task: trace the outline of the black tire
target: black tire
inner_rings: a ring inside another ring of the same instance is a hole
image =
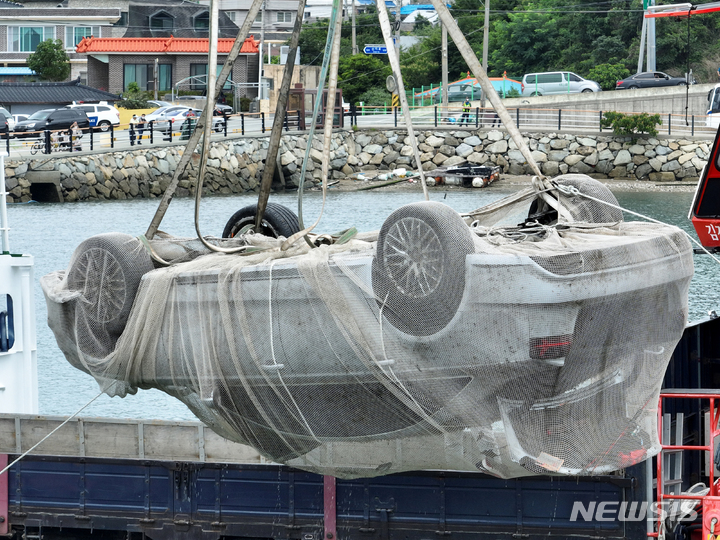
[[[89,336],[78,336],[78,345],[85,353],[97,358],[102,358],[113,350],[116,342],[125,328],[142,276],[154,268],[150,256],[137,238],[122,233],[107,233],[94,236],[81,243],[75,250],[67,276],[67,286],[69,290],[82,291],[82,299],[76,303],[76,319],[78,323],[78,335],[81,330],[93,334]]]
[[[472,233],[459,214],[446,205],[436,202],[421,202],[406,205],[393,212],[384,223],[379,233],[376,254],[372,264],[372,278],[373,290],[384,317],[398,330],[414,336],[426,336],[434,334],[445,328],[455,315],[462,299],[465,287],[465,260],[467,255],[475,251]]]
[[[541,96],[541,94],[537,92],[533,92],[529,95],[534,96]]]
[[[276,203],[268,202],[259,233],[268,236],[275,238],[282,236],[287,238],[300,231],[300,227],[298,217],[293,211],[286,207]],[[257,205],[249,205],[238,210],[228,221],[222,233],[222,238],[232,238],[241,231],[244,227],[254,224],[255,220]]]
[[[108,121],[103,120],[98,123],[98,127],[102,132],[106,132],[110,130],[111,123]]]
[[[640,88],[636,85],[632,85],[628,86],[628,89],[636,89]]]
[[[687,83],[685,82],[681,82],[676,85],[678,86],[687,86]]]
[[[584,89],[583,88],[582,93],[586,93],[593,92],[593,90],[589,89]]]
[[[591,223],[611,223],[623,221],[623,214],[621,210],[586,198],[579,195],[571,198],[572,203],[571,214],[575,220]],[[602,183],[588,176],[580,174],[569,174],[556,177],[554,181],[560,185],[573,186],[581,192],[617,207],[619,203],[613,193]]]
[[[569,204],[568,209],[575,221],[591,223],[613,223],[623,221],[623,215],[621,210],[586,198],[581,195],[568,196],[563,194]],[[609,189],[602,183],[588,176],[581,174],[569,174],[556,177],[552,180],[560,185],[574,187],[580,192],[619,207],[618,201]],[[549,225],[557,222],[558,215],[556,210],[548,207],[545,203],[536,198],[531,204],[528,214],[528,221],[537,221],[542,224]]]

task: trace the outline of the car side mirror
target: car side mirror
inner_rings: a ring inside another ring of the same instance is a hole
[[[665,77],[666,80],[669,80],[670,77],[667,75]]]

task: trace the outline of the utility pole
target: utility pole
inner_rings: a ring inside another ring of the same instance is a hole
[[[484,29],[483,42],[482,65],[484,71],[487,75],[488,65],[488,59],[489,37],[489,18],[490,14],[489,7],[489,0],[485,0],[485,8]],[[481,96],[481,107],[484,108],[486,104],[485,102],[486,98],[484,91]]]
[[[648,21],[648,31],[647,35],[648,39],[647,54],[647,71],[656,71],[656,47],[655,18],[650,18]],[[654,0],[648,0],[648,7],[656,5]]]
[[[352,0],[352,54],[355,55],[360,54],[357,46],[356,37],[356,17],[355,0]]]
[[[441,118],[447,118],[448,106],[448,52],[447,29],[446,25],[441,22],[441,67],[442,69],[441,98],[442,111]]]
[[[399,59],[400,45],[400,34],[401,14],[402,0],[396,0],[397,3],[396,6],[395,35],[395,48],[398,60]]]
[[[263,93],[262,80],[263,82],[264,56],[263,48],[264,40],[265,4],[263,1],[261,12],[261,29],[259,51],[259,64],[258,87],[258,100],[262,99],[264,98]]]

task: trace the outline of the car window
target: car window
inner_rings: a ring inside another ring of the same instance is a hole
[[[52,119],[57,121],[58,120],[66,120],[71,119],[77,116],[78,115],[73,112],[75,111],[67,110],[59,110],[52,114]]]
[[[562,78],[560,73],[547,73],[545,74],[539,74],[537,78],[538,84],[551,83],[558,83],[562,82]]]
[[[43,120],[47,118],[53,110],[41,110],[32,114],[29,118],[29,120]]]
[[[97,111],[109,111],[111,110],[110,107],[106,106],[98,106],[97,109]]]
[[[577,75],[573,73],[569,73],[569,77],[570,81],[575,82],[582,82],[583,80],[582,78]]]
[[[9,118],[11,117],[11,114],[4,108],[0,108],[0,115],[1,113],[4,117]]]
[[[94,112],[95,112],[95,107],[93,106],[88,106],[87,105],[78,107],[80,110],[87,112],[85,113]]]
[[[651,73],[644,73],[637,75],[633,78],[640,79],[648,79],[653,78],[653,74]]]

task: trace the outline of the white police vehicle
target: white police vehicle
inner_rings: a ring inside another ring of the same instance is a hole
[[[99,127],[101,131],[105,132],[109,130],[111,125],[119,126],[120,120],[120,114],[118,109],[104,101],[97,103],[92,103],[74,102],[66,107],[71,108],[78,108],[84,111],[87,115],[90,122],[90,126],[95,127]]]

